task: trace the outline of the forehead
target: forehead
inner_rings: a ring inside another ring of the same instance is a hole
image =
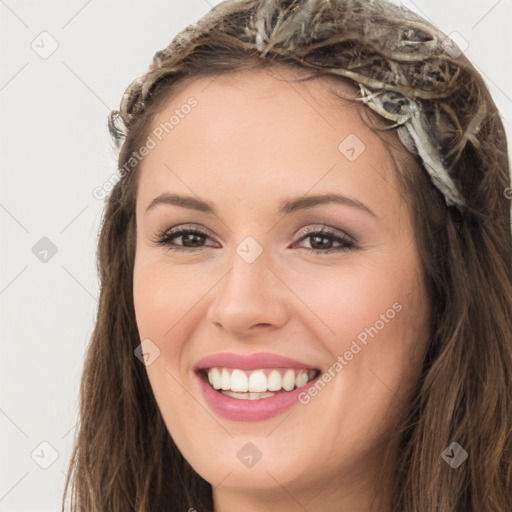
[[[267,68],[258,68],[247,70],[230,71],[216,74],[207,74],[183,79],[177,84],[173,86],[173,91],[163,103],[151,124],[152,129],[158,126],[165,117],[165,111],[183,105],[184,101],[193,96],[201,99],[202,107],[211,106],[215,103],[219,106],[241,98],[246,102],[270,100],[272,98],[281,100],[288,99],[288,105],[296,107],[299,99],[319,114],[316,104],[335,109],[340,107],[340,101],[347,107],[355,109],[355,104],[350,104],[337,96],[356,97],[359,91],[358,87],[348,79],[326,75],[318,77],[311,77],[310,73],[305,70],[283,65],[274,65]]]
[[[347,176],[354,191],[370,187],[397,188],[393,161],[385,144],[361,119],[358,104],[335,97],[332,92],[355,98],[357,87],[337,80],[333,77],[322,77],[300,82],[289,79],[304,77],[304,73],[282,68],[271,69],[261,69],[194,78],[186,81],[167,99],[153,119],[149,131],[150,136],[157,131],[161,138],[141,163],[140,194],[153,194],[176,181],[176,174],[172,178],[169,168],[183,174],[196,189],[214,193],[219,180],[235,182],[243,172],[243,184],[255,193],[267,194],[273,187],[285,185],[293,187],[297,193],[304,193],[318,181],[325,187],[338,186]],[[197,105],[190,109],[193,100]]]

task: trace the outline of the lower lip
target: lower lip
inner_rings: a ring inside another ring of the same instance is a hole
[[[306,385],[288,392],[282,392],[270,397],[253,400],[245,399],[236,399],[225,395],[214,389],[208,384],[200,373],[195,373],[199,380],[201,389],[206,400],[212,410],[220,416],[229,420],[242,421],[261,421],[278,415],[289,409],[294,405],[299,404],[299,395],[307,391],[309,387],[312,387],[321,374],[306,384]]]

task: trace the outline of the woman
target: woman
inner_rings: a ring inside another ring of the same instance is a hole
[[[379,511],[506,511],[512,504],[512,326],[512,301],[509,166],[504,130],[496,107],[478,72],[439,30],[409,11],[381,1],[336,0],[303,2],[250,0],[224,2],[179,34],[167,48],[156,54],[149,71],[130,85],[108,125],[119,146],[119,179],[107,201],[98,249],[101,289],[99,311],[82,378],[80,423],[69,471],[74,474],[73,499],[78,511],[238,510]]]

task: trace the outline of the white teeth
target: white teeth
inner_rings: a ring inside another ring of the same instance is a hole
[[[220,389],[221,387],[221,377],[218,369],[217,368],[213,368],[211,372],[209,372],[209,379],[214,389]]]
[[[244,393],[240,393],[228,391],[222,391],[223,394],[237,399],[247,399],[252,400],[274,396],[274,393],[266,392],[262,392],[260,393],[256,392]]]
[[[239,369],[219,368],[210,368],[207,373],[208,380],[214,389],[223,391],[225,395],[232,396],[235,398],[256,399],[274,395],[274,393],[268,393],[282,390],[289,391],[303,386],[313,379],[317,372],[316,370],[302,370],[288,369],[282,374],[283,370],[273,369],[271,371],[260,369],[251,371],[247,371]],[[235,396],[231,395],[235,392]]]
[[[279,391],[282,387],[282,381],[280,373],[278,370],[272,370],[269,375],[267,381],[267,389],[270,391]]]
[[[248,380],[247,376],[243,370],[233,369],[231,376],[231,391],[244,392],[249,391],[248,384]]]
[[[222,390],[230,390],[231,388],[231,376],[229,371],[225,368],[222,370],[221,381],[221,386]]]
[[[295,374],[294,370],[290,369],[286,371],[286,372],[283,379],[283,387],[286,391],[290,391],[294,389],[295,383]]]
[[[306,384],[308,381],[308,375],[304,372],[305,373],[300,373],[296,376],[295,381],[295,385],[297,388],[302,386]]]
[[[251,373],[249,378],[249,382],[248,389],[252,392],[263,392],[267,391],[267,380],[265,375],[263,371],[259,370]]]

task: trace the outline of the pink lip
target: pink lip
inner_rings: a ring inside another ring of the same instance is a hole
[[[240,355],[232,353],[218,353],[201,359],[196,365],[195,370],[199,370],[216,367],[241,369],[246,370],[252,370],[269,368],[316,369],[315,367],[289,358],[269,353],[259,353],[248,355]]]
[[[248,355],[242,355],[231,353],[219,353],[202,358],[194,368],[201,390],[206,401],[213,411],[223,418],[238,421],[259,421],[267,419],[282,413],[293,406],[299,403],[299,395],[307,391],[310,386],[314,385],[320,374],[301,388],[286,392],[280,392],[271,397],[254,400],[246,400],[231,398],[214,389],[209,384],[206,380],[204,369],[216,367],[225,368],[233,368],[245,370],[251,370],[271,368],[287,368],[313,370],[319,369],[313,366],[296,360],[270,353],[259,353]]]
[[[229,420],[240,421],[261,421],[281,414],[294,405],[299,404],[299,395],[306,392],[321,377],[321,373],[316,377],[305,385],[292,391],[285,392],[281,392],[271,397],[254,400],[247,400],[231,398],[214,389],[207,383],[202,372],[198,371],[195,374],[206,401],[213,411],[220,416]]]

